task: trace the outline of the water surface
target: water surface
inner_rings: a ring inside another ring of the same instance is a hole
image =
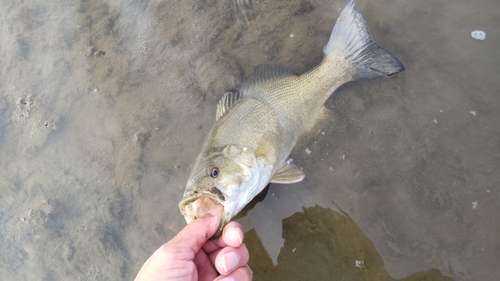
[[[260,63],[284,63],[300,74],[319,62],[334,22],[347,1],[127,1],[0,1],[0,275],[6,280],[132,280],[149,255],[186,225],[177,207],[191,166],[206,134],[214,123],[216,103],[225,91],[238,86],[251,76],[254,67]],[[237,219],[245,228],[256,280],[325,280],[334,274],[340,280],[495,280],[498,275],[500,247],[499,201],[500,131],[499,64],[499,4],[494,1],[376,1],[358,0],[358,4],[376,41],[399,57],[408,69],[392,77],[345,84],[325,104],[335,113],[331,120],[324,120],[299,142],[291,155],[306,174],[305,181],[292,185],[272,185]],[[487,38],[482,41],[471,38],[472,30],[484,30]]]

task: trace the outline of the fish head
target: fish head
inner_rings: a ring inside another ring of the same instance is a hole
[[[251,153],[245,148],[230,145],[230,146],[207,152],[202,152],[197,159],[187,183],[183,198],[179,205],[180,210],[188,223],[204,215],[217,204],[221,204],[224,208],[223,216],[218,230],[214,237],[221,236],[223,227],[257,194],[253,194],[258,185],[259,179],[259,171],[257,168],[257,161],[253,153]]]

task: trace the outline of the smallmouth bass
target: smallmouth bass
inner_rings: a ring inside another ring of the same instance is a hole
[[[350,1],[343,10],[338,18],[324,51],[325,57],[319,65],[300,75],[295,75],[288,67],[277,65],[260,65],[256,67],[252,80],[240,93],[227,93],[217,105],[216,123],[208,135],[198,156],[195,161],[179,208],[188,223],[193,220],[204,215],[217,203],[224,206],[224,214],[216,236],[220,235],[225,224],[241,210],[270,183],[293,183],[301,181],[304,177],[304,173],[287,159],[300,135],[312,127],[324,109],[323,104],[336,89],[346,82],[381,76],[389,76],[404,70],[404,66],[397,58],[374,42],[367,28],[366,23],[354,2]]]

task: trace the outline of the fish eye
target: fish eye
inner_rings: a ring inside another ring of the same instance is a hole
[[[219,171],[218,167],[214,166],[210,169],[209,175],[213,178],[215,178],[219,175]]]

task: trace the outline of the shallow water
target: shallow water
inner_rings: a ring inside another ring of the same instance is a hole
[[[347,1],[133,1],[58,1],[51,4],[43,1],[0,1],[0,230],[0,276],[5,280],[132,280],[148,256],[186,224],[177,207],[192,163],[208,130],[214,124],[215,106],[222,93],[248,79],[257,63],[285,63],[300,73],[318,63],[336,17]],[[394,77],[350,83],[340,88],[326,103],[336,117],[323,121],[299,142],[291,156],[306,173],[305,181],[292,185],[272,185],[237,220],[245,227],[255,280],[321,280],[334,275],[340,280],[496,280],[500,249],[499,202],[500,131],[499,64],[499,4],[494,1],[358,1],[375,41],[400,57],[407,69]],[[472,30],[485,30],[485,41],[471,38]]]

